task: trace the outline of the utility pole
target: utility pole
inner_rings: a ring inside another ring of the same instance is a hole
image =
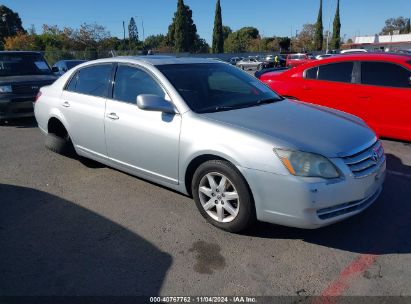
[[[143,40],[142,40],[144,43],[145,38],[144,23],[143,18],[141,15],[142,24],[142,28]]]

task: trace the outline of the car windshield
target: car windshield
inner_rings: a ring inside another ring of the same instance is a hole
[[[44,59],[42,55],[35,53],[0,53],[0,76],[9,76],[32,75],[50,75],[51,71],[48,65]]]
[[[260,81],[235,67],[225,64],[216,64],[204,63],[202,64],[188,64],[160,65],[156,67],[163,73],[184,99],[191,110],[197,113],[216,112],[256,106],[267,103],[279,101],[283,99]]]

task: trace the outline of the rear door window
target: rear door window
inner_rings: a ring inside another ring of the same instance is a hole
[[[78,71],[76,85],[74,91],[78,93],[100,97],[106,97],[108,90],[108,85],[112,68],[112,64],[101,64],[83,68]],[[70,82],[69,86],[72,84]]]
[[[380,86],[390,87],[405,88],[411,88],[410,83],[411,72],[407,70],[407,69],[396,64],[384,62],[361,62],[361,84]]]
[[[334,63],[330,64],[322,65],[318,67],[318,74],[317,79],[320,80],[339,82],[349,83],[353,82],[353,72],[354,62],[341,62],[339,63]]]

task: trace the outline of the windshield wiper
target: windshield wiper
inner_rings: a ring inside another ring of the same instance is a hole
[[[261,99],[256,102],[256,105],[270,104],[271,103],[277,102],[283,100],[283,98],[268,98],[266,99]]]

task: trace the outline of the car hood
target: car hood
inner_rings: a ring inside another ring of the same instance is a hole
[[[221,112],[201,114],[203,117],[227,124],[269,137],[277,147],[282,148],[297,149],[303,151],[317,153],[329,157],[340,157],[348,155],[354,151],[360,151],[373,143],[376,139],[375,133],[360,119],[354,116],[328,108],[300,102],[287,100],[283,100],[272,104]]]
[[[52,82],[57,79],[57,77],[53,75],[23,75],[19,76],[0,76],[0,84],[24,83],[28,83],[47,82]]]

